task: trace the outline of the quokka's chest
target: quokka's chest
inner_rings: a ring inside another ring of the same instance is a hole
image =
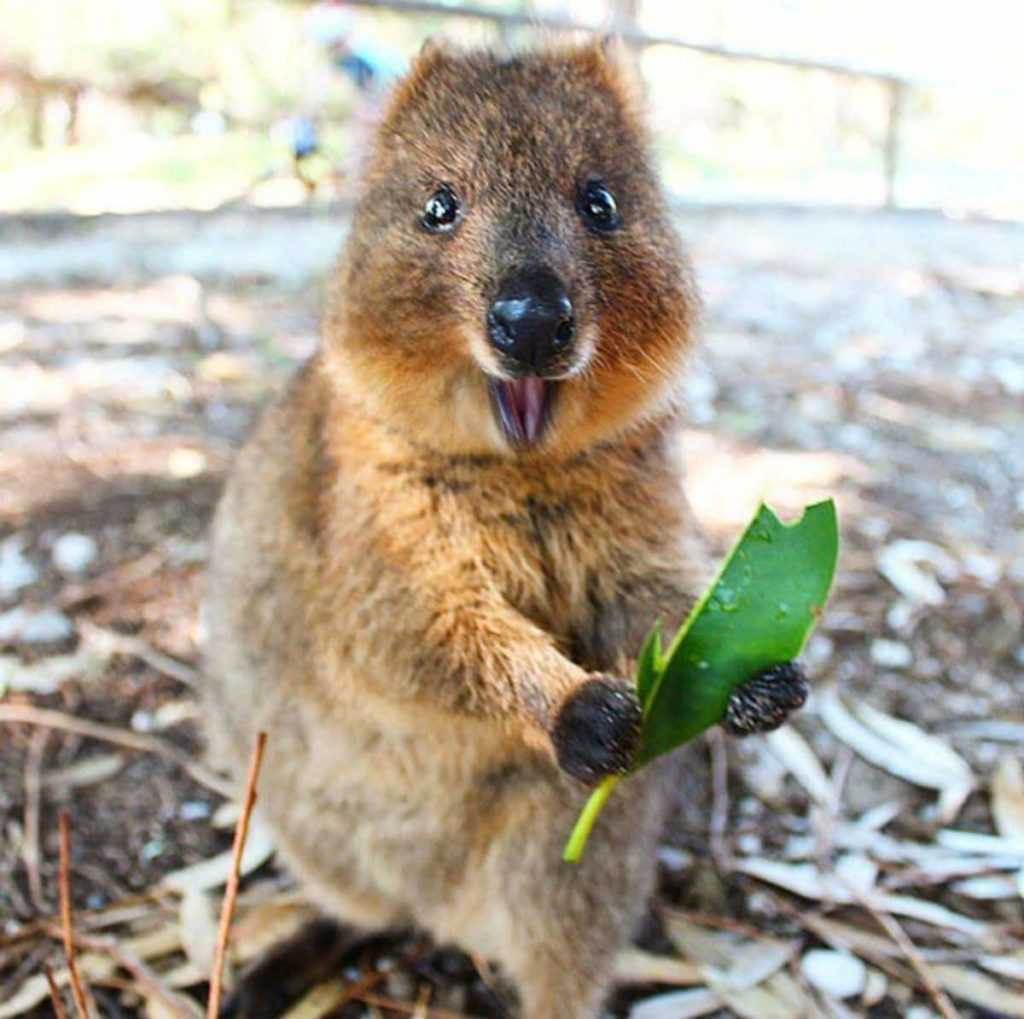
[[[558,639],[567,654],[583,666],[596,670],[611,669],[624,657],[633,655],[651,623],[649,589],[657,583],[655,576],[667,545],[664,532],[642,527],[642,521],[611,497],[602,501],[532,495],[520,500],[511,500],[478,523],[477,539],[484,564],[508,603]]]

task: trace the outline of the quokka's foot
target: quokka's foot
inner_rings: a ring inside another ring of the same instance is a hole
[[[731,735],[740,737],[774,730],[783,724],[791,713],[805,705],[810,688],[801,667],[796,662],[787,662],[767,669],[735,689],[730,698],[722,726]]]
[[[220,1019],[278,1019],[308,990],[337,973],[347,955],[367,940],[367,934],[325,918],[309,921],[291,937],[273,946],[250,966],[241,976],[238,985],[225,1000],[220,1011]]]

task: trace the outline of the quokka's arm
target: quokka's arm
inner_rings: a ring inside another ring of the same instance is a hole
[[[473,555],[464,555],[442,542],[408,552],[402,601],[413,609],[396,628],[412,627],[412,632],[394,633],[392,647],[402,646],[410,656],[406,665],[417,698],[449,711],[484,719],[523,733],[528,742],[553,756],[564,770],[585,783],[629,768],[639,729],[640,709],[629,680],[586,671],[568,658],[551,635],[509,603]]]

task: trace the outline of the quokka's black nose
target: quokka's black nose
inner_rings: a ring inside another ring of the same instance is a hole
[[[492,345],[506,358],[517,363],[520,368],[541,374],[547,371],[557,356],[565,352],[574,338],[575,328],[572,303],[561,281],[547,269],[530,269],[514,273],[504,280],[488,314],[488,332]]]

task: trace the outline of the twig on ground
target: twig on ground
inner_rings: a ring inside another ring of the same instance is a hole
[[[834,846],[836,824],[842,814],[844,793],[849,774],[856,757],[849,747],[842,745],[838,750],[829,776],[832,788],[832,794],[828,806],[811,803],[808,814],[815,834],[815,855],[819,869],[823,872],[827,871]]]
[[[485,957],[477,953],[473,952],[469,955],[478,975],[485,986],[492,991],[495,991],[497,987],[497,979],[493,968]]]
[[[197,782],[222,796],[231,797],[235,790],[231,783],[222,779],[205,766],[193,760],[186,754],[167,742],[156,737],[137,733],[119,727],[77,718],[56,710],[39,708],[24,704],[0,703],[0,723],[17,723],[44,726],[111,743],[139,751],[153,753],[171,761],[183,769]]]
[[[49,988],[52,1003],[55,1013],[56,1019],[67,1019],[67,1015],[61,994],[53,975],[49,965],[44,965],[43,969]]]
[[[413,1019],[428,1019],[429,1016],[428,1007],[431,997],[432,989],[429,984],[422,984],[419,989],[415,1006],[415,1011],[412,1013]]]
[[[91,639],[104,642],[118,653],[137,658],[155,671],[171,678],[193,689],[197,686],[198,670],[160,651],[141,638],[121,634],[93,623],[82,621],[79,625],[82,635]]]
[[[728,931],[753,940],[766,940],[772,938],[771,934],[750,924],[727,917],[722,917],[698,911],[680,909],[655,902],[654,910],[663,916],[675,916],[688,921],[696,925]]]
[[[709,840],[712,856],[720,872],[725,873],[731,869],[732,858],[726,843],[725,835],[728,825],[729,800],[728,785],[728,759],[724,736],[720,728],[714,727],[707,732],[707,740],[711,761],[713,796],[713,804],[709,827]]]
[[[70,885],[70,828],[68,814],[62,811],[59,818],[59,833],[60,853],[59,884],[61,927],[64,947],[72,993],[79,1019],[91,1019],[75,956],[73,925]]]
[[[853,765],[856,759],[856,755],[851,748],[843,744],[838,748],[830,776],[833,788],[833,801],[837,806],[841,805],[845,788]]]
[[[763,892],[781,914],[787,917],[800,928],[809,931],[833,948],[856,955],[870,961],[879,969],[906,986],[924,988],[919,974],[906,968],[882,950],[866,946],[860,939],[853,943],[845,933],[838,937],[829,922],[824,916],[794,906],[786,897],[771,891]],[[754,882],[749,882],[750,887],[756,886]]]
[[[114,591],[122,590],[138,580],[142,580],[159,570],[167,561],[166,551],[153,550],[134,560],[121,564],[93,579],[85,582],[78,581],[67,584],[57,596],[56,603],[59,608],[67,610],[95,598],[100,598]]]
[[[33,904],[40,915],[48,913],[49,909],[44,899],[40,871],[40,832],[41,776],[42,762],[49,733],[47,729],[39,729],[32,734],[25,765],[25,779],[24,835],[22,857],[26,872],[29,891]]]
[[[256,787],[266,743],[266,732],[260,732],[257,736],[250,762],[241,814],[236,827],[232,855],[232,864],[225,889],[207,1006],[207,1019],[218,1019],[222,990],[223,971],[228,940],[240,879],[241,859],[256,798]]]
[[[76,928],[96,930],[129,923],[160,914],[161,906],[158,899],[153,894],[127,897],[99,911],[82,911],[76,917]],[[10,935],[0,935],[0,952],[37,940],[42,937],[51,937],[55,926],[59,931],[59,919],[49,915],[29,922]],[[83,870],[80,863],[76,870]],[[169,913],[176,915],[176,908]]]
[[[369,992],[362,992],[352,996],[354,1000],[383,1009],[401,1012],[406,1015],[416,1016],[420,1005],[403,1002]],[[429,1008],[426,1014],[429,1019],[470,1019],[465,1014],[435,1007]]]
[[[871,900],[869,896],[865,894],[851,882],[843,880],[841,876],[837,875],[862,906],[900,949],[922,982],[928,994],[944,1019],[961,1019],[960,1014],[946,993],[942,990],[930,968],[913,942],[893,917],[879,909]]]
[[[338,1011],[344,1005],[351,1001],[358,1000],[360,995],[370,991],[385,979],[387,974],[383,971],[371,970],[358,980],[344,989],[333,1007],[333,1011]]]
[[[166,1006],[172,1016],[182,1019],[190,1019],[190,1015],[183,1011],[178,995],[168,987],[162,978],[137,956],[121,947],[114,939],[80,934],[76,931],[73,935],[75,945],[91,952],[104,954],[110,957],[117,966],[131,974],[137,985]]]

